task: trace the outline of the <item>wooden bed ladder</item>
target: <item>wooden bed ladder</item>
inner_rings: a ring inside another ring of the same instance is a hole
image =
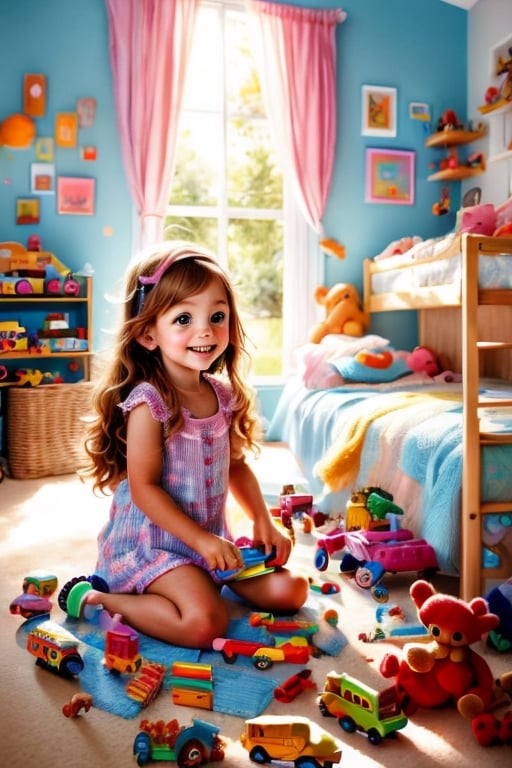
[[[500,582],[512,576],[511,552],[500,552],[502,566],[495,569],[484,569],[482,563],[482,532],[486,514],[512,513],[512,500],[486,502],[481,499],[481,452],[484,445],[512,445],[512,433],[486,433],[481,430],[482,408],[486,408],[512,408],[512,396],[485,398],[480,389],[480,375],[497,375],[494,371],[502,370],[504,382],[511,382],[512,318],[512,289],[478,289],[479,255],[494,256],[512,252],[512,238],[490,238],[474,235],[463,235],[462,303],[463,377],[463,455],[460,594],[463,599],[468,600],[478,595],[484,595],[493,584],[484,585],[484,578]],[[494,362],[491,374],[485,372],[485,359],[490,357],[495,361],[499,358],[501,366]],[[487,313],[482,322],[482,312]]]

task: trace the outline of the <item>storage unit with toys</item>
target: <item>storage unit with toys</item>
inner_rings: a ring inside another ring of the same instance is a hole
[[[90,378],[90,359],[92,352],[92,278],[72,273],[54,254],[43,251],[28,251],[20,243],[0,243],[0,389],[3,420],[2,449],[7,458],[8,471],[16,480],[75,472],[84,462],[84,418],[89,414],[92,389]]]

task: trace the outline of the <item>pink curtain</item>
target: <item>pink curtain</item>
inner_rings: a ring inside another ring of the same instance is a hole
[[[140,216],[142,246],[162,238],[163,224],[174,167],[179,118],[187,63],[199,0],[106,0],[109,25],[110,54],[116,107],[123,161],[130,191]]]
[[[318,10],[255,0],[246,0],[246,6],[252,17],[260,54],[260,71],[270,119],[278,147],[283,151],[282,163],[291,175],[299,204],[307,220],[317,232],[321,232],[321,223],[330,187],[336,144],[336,53],[335,26],[345,20],[346,14],[342,9]]]

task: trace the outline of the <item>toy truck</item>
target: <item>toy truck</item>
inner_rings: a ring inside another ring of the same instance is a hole
[[[332,736],[306,717],[264,715],[245,721],[245,728],[240,738],[242,746],[247,750],[252,761],[260,764],[269,763],[274,760],[292,762],[298,768],[332,768],[333,764],[340,762],[342,752],[339,744]]]
[[[197,718],[192,718],[192,725],[185,727],[179,725],[177,720],[152,722],[148,720],[140,721],[140,732],[136,735],[133,746],[133,753],[138,766],[144,765],[152,761],[175,761],[180,768],[201,765],[208,762],[215,762],[224,760],[224,744],[219,735],[219,727]]]

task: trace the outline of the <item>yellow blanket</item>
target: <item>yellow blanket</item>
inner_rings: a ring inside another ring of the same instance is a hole
[[[453,409],[461,400],[461,396],[456,393],[432,392],[425,393],[407,392],[388,393],[361,401],[354,409],[357,413],[345,426],[343,430],[323,457],[315,466],[315,473],[334,491],[351,486],[355,481],[359,471],[362,452],[367,431],[374,421],[395,411],[406,408],[411,409],[409,424],[414,424],[419,420],[421,412],[430,416],[445,410]]]

